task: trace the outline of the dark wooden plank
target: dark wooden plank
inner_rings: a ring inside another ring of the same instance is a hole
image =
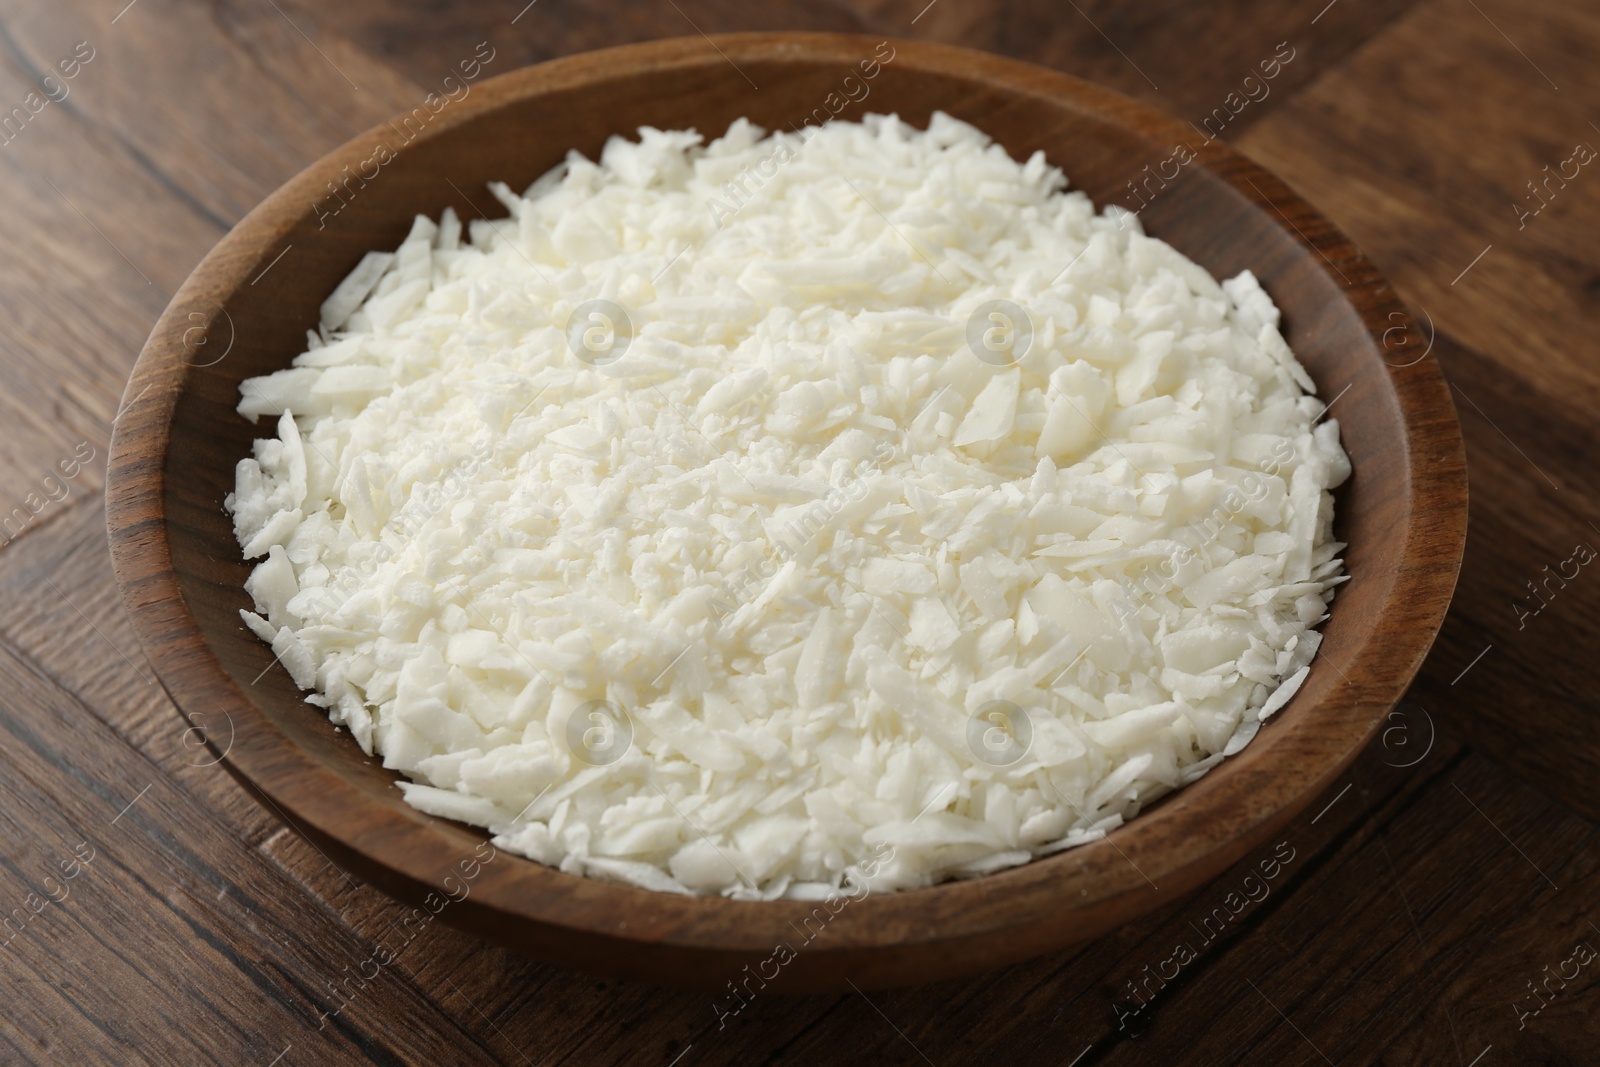
[[[213,823],[212,838],[236,842],[239,849],[257,848],[283,875],[255,892],[270,893],[291,913],[310,908],[323,918],[295,937],[313,950],[327,922],[396,950],[398,958],[384,969],[385,981],[407,986],[413,969],[449,961],[448,974],[488,948],[478,940],[433,922],[416,942],[400,948],[393,928],[411,910],[358,883],[244,790],[200,743],[203,731],[225,746],[229,724],[222,718],[201,719],[194,727],[184,720],[158,687],[115,598],[105,546],[103,512],[94,499],[68,508],[55,537],[30,538],[15,546],[0,568],[0,599],[16,608],[0,620],[0,644],[35,661],[89,715],[90,710],[126,743],[139,749],[169,791],[182,796],[191,813]],[[432,1010],[437,1026],[450,1018],[493,1048],[495,1035],[444,980],[418,985],[439,1004]],[[521,989],[535,983],[534,964],[500,952]],[[384,1018],[393,1008],[391,991],[383,999],[369,998],[362,1010]],[[112,938],[73,955],[82,963],[116,946]],[[228,935],[241,947],[251,944],[257,935],[233,929]],[[466,996],[479,1003],[485,992],[474,984]],[[424,1009],[411,1002],[407,1014]],[[359,963],[366,952],[344,961]]]
[[[554,0],[497,2],[493,4],[444,4],[423,0],[358,0],[336,5],[297,2],[291,7],[316,25],[360,45],[368,53],[392,64],[417,84],[432,88],[453,71],[459,60],[472,56],[480,42],[488,42],[495,52],[489,72],[497,74],[564,55],[661,38],[757,30],[777,30],[872,33],[882,30],[872,20],[852,12],[848,3],[746,5],[727,0],[676,0],[669,4],[581,4]]]
[[[1471,4],[1439,0],[1420,6],[1380,38],[1245,135],[1240,144],[1330,214],[1368,253],[1411,302],[1451,335],[1535,385],[1542,402],[1565,408],[1581,422],[1600,396],[1600,384],[1587,343],[1598,298],[1593,237],[1600,222],[1596,167],[1572,165],[1578,176],[1565,184],[1556,178],[1541,213],[1521,220],[1516,208],[1538,206],[1528,182],[1541,182],[1583,143],[1600,148],[1592,106],[1600,96],[1600,72],[1589,59],[1600,40],[1600,11],[1576,0],[1541,5],[1537,19],[1505,0]]]
[[[1537,19],[1518,18],[1509,4],[1430,3],[1419,8],[1376,42],[1245,135],[1242,144],[1326,209],[1395,282],[1418,316],[1440,331],[1431,353],[1448,375],[1469,450],[1473,500],[1468,551],[1454,605],[1420,691],[1429,702],[1446,701],[1465,736],[1577,810],[1600,817],[1591,785],[1600,763],[1593,741],[1591,689],[1579,668],[1600,638],[1600,616],[1578,545],[1600,550],[1600,513],[1591,490],[1599,451],[1591,428],[1600,385],[1593,358],[1592,331],[1600,301],[1593,239],[1600,230],[1600,201],[1586,185],[1600,180],[1586,165],[1570,183],[1552,182],[1538,215],[1517,215],[1541,203],[1526,186],[1569,157],[1578,143],[1600,147],[1589,104],[1600,97],[1600,74],[1580,57],[1600,46],[1600,15],[1577,3],[1548,5]]]
[[[1593,743],[1593,689],[1583,668],[1600,640],[1600,618],[1595,598],[1600,582],[1583,560],[1600,547],[1600,507],[1589,493],[1553,490],[1544,475],[1575,488],[1591,480],[1597,451],[1591,422],[1581,421],[1564,405],[1550,406],[1528,381],[1496,360],[1440,336],[1436,350],[1454,384],[1473,477],[1474,502],[1467,549],[1457,594],[1435,653],[1414,688],[1415,699],[1447,711],[1455,728],[1482,750],[1589,818],[1600,818],[1600,803],[1591,786],[1600,772],[1600,752]]]
[[[724,0],[688,0],[662,5],[579,5],[550,0],[525,8],[526,0],[490,5],[443,5],[425,0],[357,0],[334,7],[297,0],[297,9],[394,64],[419,84],[432,85],[479,41],[490,40],[509,68],[585,50],[661,37],[771,29],[850,32],[960,44],[1025,59],[1094,80],[1197,123],[1220,107],[1230,107],[1228,134],[1244,129],[1412,7],[1416,0],[1337,5],[1319,15],[1319,5],[1287,0],[1232,0],[1203,4],[1120,4],[1107,0],[1087,0],[1074,6],[1046,0],[838,0],[830,4],[743,5]],[[1289,62],[1271,64],[1282,42]],[[1228,93],[1236,93],[1252,102],[1227,104]],[[1194,54],[1197,40],[1207,41],[1204,57]],[[1275,76],[1262,82],[1263,61]]]
[[[113,24],[102,3],[27,4],[0,3],[0,97],[6,114],[32,97],[39,112],[0,136],[0,180],[17,209],[0,213],[0,304],[6,385],[0,400],[0,549],[13,538],[43,529],[60,513],[60,497],[101,490],[107,435],[133,358],[171,294],[207,248],[266,193],[327,149],[422,97],[422,91],[350,46],[326,41],[329,60],[269,5],[230,5],[215,13],[199,3],[135,6]],[[74,464],[82,444],[96,457],[68,478],[60,464]],[[76,63],[76,77],[62,81],[58,64],[65,58]],[[45,102],[42,80],[53,72],[56,101]],[[173,62],[173,56],[209,56],[209,62]],[[358,93],[332,65],[361,80]]]
[[[1536,1036],[1519,1029],[1512,1004],[1520,998],[1534,1005],[1525,983],[1570,954],[1578,939],[1600,946],[1582,916],[1600,875],[1595,826],[1511,777],[1483,757],[1469,752],[1454,760],[1431,757],[1433,781],[1415,800],[1401,808],[1375,806],[1369,828],[1322,864],[1314,877],[1204,979],[1181,993],[1172,1026],[1153,1027],[1142,1049],[1127,1048],[1103,1062],[1132,1064],[1188,1054],[1198,1062],[1323,1062],[1469,1063],[1491,1044],[1497,1051],[1486,1063],[1583,1063],[1592,1060],[1594,1024],[1573,1018],[1547,1023]],[[1593,1008],[1594,969],[1563,991],[1562,1009]]]
[[[104,513],[100,499],[87,497],[62,504],[62,516],[49,536],[27,536],[0,556],[0,600],[11,607],[0,619],[0,641],[42,670],[166,775],[239,839],[259,843],[282,823],[241,788],[203,745],[203,734],[210,734],[224,748],[230,726],[224,717],[199,718],[192,724],[182,718],[160,687],[117,600],[104,541]]]
[[[0,861],[6,912],[14,921],[1,965],[23,995],[8,998],[7,1037],[20,1052],[39,1061],[268,1061],[288,1045],[300,1049],[301,1062],[494,1062],[486,1048],[440,1013],[409,983],[374,978],[337,1017],[321,1020],[341,1003],[331,991],[377,949],[322,906],[308,904],[288,878],[221,827],[155,765],[130,750],[80,703],[5,648],[0,648],[0,737],[9,770],[0,780]],[[88,860],[70,880],[72,849]],[[401,1030],[384,1019],[406,1018]]]

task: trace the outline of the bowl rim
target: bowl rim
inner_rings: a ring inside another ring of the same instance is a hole
[[[805,952],[840,962],[863,984],[880,985],[974,971],[1103,933],[1211,879],[1278,832],[1350,765],[1408,686],[1438,634],[1454,588],[1465,544],[1467,489],[1463,446],[1449,388],[1436,359],[1401,367],[1368,361],[1387,376],[1400,414],[1409,497],[1404,545],[1383,605],[1405,613],[1407,628],[1359,635],[1365,693],[1313,749],[1315,773],[1307,777],[1210,774],[1097,842],[987,876],[865,898],[852,905],[852,922],[831,926],[827,943]],[[295,224],[309,215],[326,178],[364,158],[381,124],[335,148],[282,185],[235,226],[200,262],[160,317],[133,368],[111,441],[105,490],[110,547],[120,596],[155,672],[185,719],[225,711],[234,727],[229,751],[206,739],[230,772],[278,815],[395,895],[413,900],[440,886],[477,832],[383,807],[281,734],[221,667],[185,601],[168,540],[165,476],[174,411],[190,370],[181,343],[187,308],[221,305],[261,270]],[[675,896],[564,874],[522,858],[490,866],[446,920],[482,931],[499,930],[528,951],[579,961],[584,967],[672,981],[684,958],[747,960],[771,950],[773,929],[811,913],[814,903]],[[623,74],[683,72],[741,59],[852,63],[885,38],[855,34],[760,32],[649,41],[569,56],[495,76],[443,112],[402,153],[512,102],[609,81]],[[1352,243],[1271,173],[1215,139],[1196,159],[1249,204],[1280,215],[1300,245],[1320,255],[1377,347],[1388,329],[1412,321],[1394,292]],[[890,38],[896,68],[933,72],[1091,112],[1149,138],[1182,140],[1185,124],[1104,88],[1030,63],[954,46]],[[1145,848],[1161,829],[1192,823],[1221,802],[1235,802],[1233,831],[1203,848]],[[932,970],[893,957],[910,946],[942,952],[949,964]],[[1087,887],[1078,900],[1065,899],[1066,885]]]

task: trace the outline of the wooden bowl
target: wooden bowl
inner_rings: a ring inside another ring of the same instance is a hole
[[[121,594],[149,658],[174,701],[239,779],[339,863],[389,892],[499,943],[582,969],[718,990],[781,969],[780,992],[895,985],[976,972],[1094,937],[1204,883],[1273,837],[1353,760],[1412,679],[1442,623],[1463,551],[1467,501],[1462,443],[1445,379],[1395,295],[1353,245],[1276,178],[1193,128],[1070,76],[960,48],[838,35],[748,34],[654,42],[566,58],[475,84],[466,98],[361,135],[306,169],[249,214],[200,264],[162,316],[134,368],[112,444],[107,489],[109,535]],[[506,853],[477,864],[484,832],[427,817],[403,803],[394,779],[301,695],[239,618],[248,571],[221,504],[259,428],[234,413],[240,380],[287,366],[318,319],[319,303],[367,250],[395,248],[417,212],[500,210],[483,186],[496,178],[519,190],[574,148],[594,158],[608,135],[692,126],[714,136],[739,116],[778,129],[842,108],[842,118],[890,110],[920,127],[939,108],[984,129],[1018,159],[1040,149],[1097,202],[1138,206],[1131,183],[1141,183],[1144,226],[1221,278],[1250,268],[1283,310],[1287,338],[1339,415],[1354,471],[1336,511],[1351,581],[1340,589],[1314,669],[1298,694],[1243,753],[1096,843],[975,880],[865,898],[806,926],[813,904],[678,897],[574,877]],[[1175,164],[1176,146],[1187,144],[1196,158]],[[396,152],[375,166],[380,142]]]

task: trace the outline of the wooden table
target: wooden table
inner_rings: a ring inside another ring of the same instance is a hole
[[[1600,129],[1600,8],[1573,0],[1528,6],[1504,0],[1269,0],[1249,3],[840,0],[750,8],[723,0],[457,3],[365,0],[6,0],[0,7],[0,248],[0,762],[0,974],[5,977],[0,1062],[680,1064],[749,1063],[1420,1063],[1483,1067],[1600,1062],[1600,857],[1599,736],[1590,673],[1600,632],[1599,581],[1574,547],[1600,544],[1600,505],[1591,497],[1600,287]],[[347,875],[233,782],[173,710],[140,654],[112,585],[101,498],[107,440],[128,371],[147,331],[192,264],[259,199],[310,160],[421,97],[487,41],[490,72],[626,40],[758,28],[839,30],[974,44],[1092,78],[1215,131],[1283,176],[1360,243],[1434,334],[1411,351],[1440,362],[1453,385],[1472,465],[1472,531],[1455,606],[1408,701],[1357,765],[1269,848],[1197,893],[1100,941],[986,976],[922,988],[806,999],[765,996],[720,1027],[709,996],[619,984],[526,961],[435,923],[374,976],[361,964],[391,933],[399,908]],[[1248,99],[1244,79],[1270,57],[1290,55],[1262,98]]]

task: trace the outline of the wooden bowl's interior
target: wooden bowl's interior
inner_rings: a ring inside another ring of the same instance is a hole
[[[1328,400],[1343,392],[1336,411],[1356,474],[1338,500],[1338,527],[1353,580],[1340,590],[1316,667],[1299,695],[1242,755],[1117,833],[1117,839],[1163,889],[1152,893],[1102,844],[987,878],[988,888],[947,886],[866,901],[829,946],[843,953],[891,946],[896,938],[937,942],[941,925],[976,901],[1019,896],[1017,913],[998,912],[979,925],[997,931],[991,951],[970,952],[934,970],[947,974],[1046,949],[1138,912],[1220,870],[1282,821],[1271,807],[1302,804],[1355,753],[1414,668],[1438,621],[1429,617],[1420,645],[1376,667],[1368,656],[1394,594],[1412,532],[1414,465],[1403,406],[1375,336],[1398,306],[1358,256],[1332,263],[1305,245],[1276,209],[1251,197],[1299,204],[1261,172],[1188,130],[1186,140],[1203,154],[1162,187],[1141,212],[1144,227],[1222,278],[1250,268],[1283,309],[1286,336]],[[259,279],[220,295],[207,344],[229,346],[223,359],[212,348],[183,368],[164,466],[166,531],[178,587],[209,652],[252,706],[298,754],[334,772],[369,804],[455,845],[476,832],[426,819],[404,805],[390,775],[302,699],[267,649],[239,622],[247,573],[222,505],[238,461],[268,426],[248,423],[234,412],[240,380],[284,367],[302,348],[321,301],[367,250],[395,248],[416,213],[502,214],[484,184],[499,179],[519,190],[575,149],[594,158],[609,134],[631,135],[637,127],[696,128],[710,138],[741,115],[772,129],[796,125],[832,95],[876,42],[826,37],[827,46],[782,47],[737,48],[738,68],[694,41],[588,73],[575,68],[530,95],[522,74],[486,83],[347,197],[313,205],[275,202],[284,220],[273,239],[228,254],[254,257],[232,271],[251,278],[287,245],[290,251]],[[1040,149],[1099,204],[1136,204],[1128,184],[1169,158],[1186,129],[1087,86],[994,59],[977,72],[950,50],[916,50],[899,43],[897,55],[869,80],[870,94],[841,117],[888,110],[921,127],[936,109],[974,123],[1020,159]],[[673,908],[670,926],[642,936],[692,948],[696,937],[722,932],[718,950],[767,944],[793,916],[787,906],[672,901],[613,886],[562,887],[575,880],[507,856],[507,866],[528,869],[480,898],[500,917],[537,912],[544,893],[638,909]],[[934,976],[925,957],[902,953],[897,962],[851,971],[876,983]],[[1308,211],[1297,222],[1312,240],[1338,240]],[[376,133],[335,154],[343,165],[376,147]],[[390,845],[345,842],[377,863]],[[1094,887],[1081,912],[1072,911],[1080,884]],[[1008,924],[1030,927],[1027,936],[1001,937]],[[1453,570],[1460,546],[1439,557]]]

